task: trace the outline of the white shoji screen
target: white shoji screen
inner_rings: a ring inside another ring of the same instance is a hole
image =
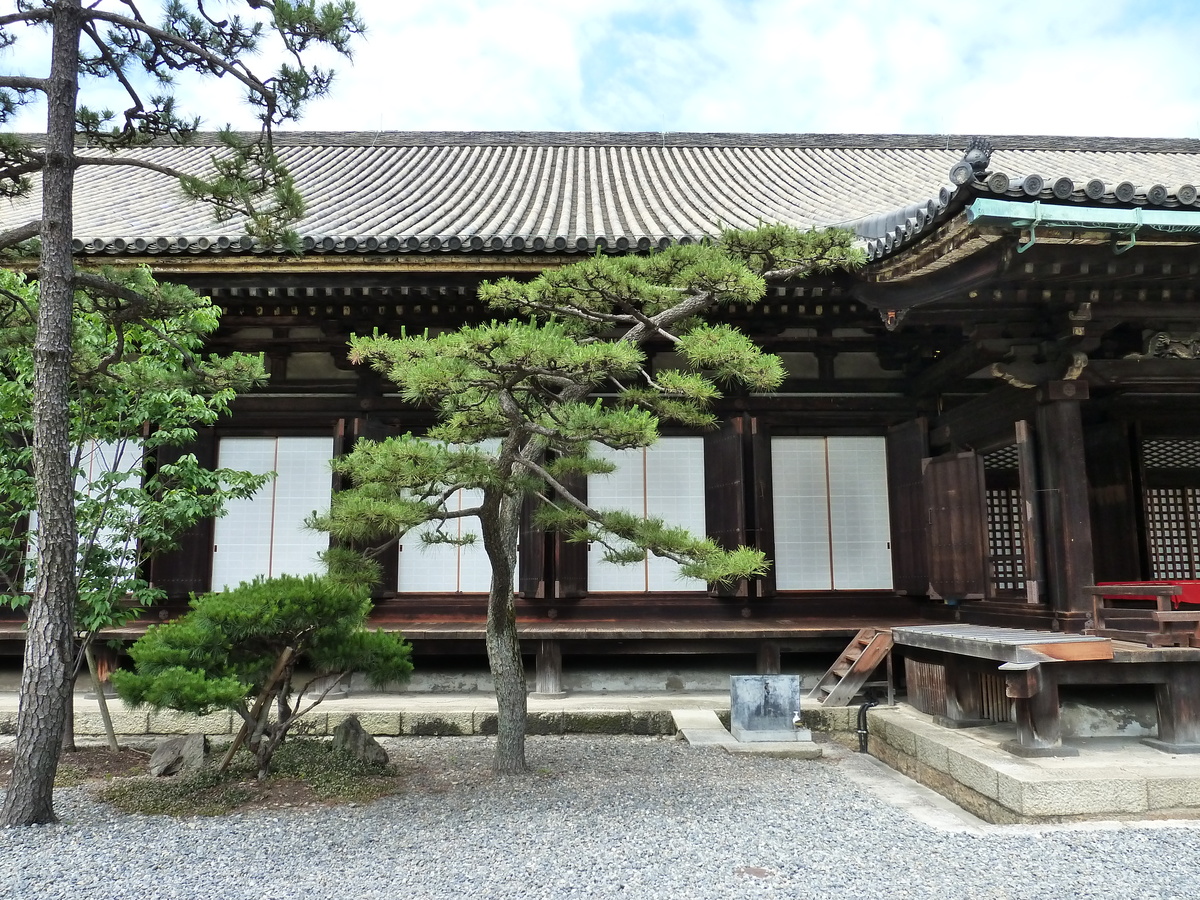
[[[662,517],[668,524],[685,527],[698,537],[705,534],[704,467],[703,439],[698,437],[667,437],[648,448],[618,451],[603,447],[592,448],[597,457],[611,460],[619,467],[613,474],[588,477],[588,504],[597,509],[623,509],[649,516]],[[637,592],[706,589],[704,581],[679,578],[677,563],[651,555],[640,565],[620,566],[602,561],[603,549],[593,545],[588,560],[588,588],[596,592]]]
[[[328,536],[305,528],[304,521],[311,513],[327,511],[330,500],[331,477],[328,466],[333,453],[333,437],[257,437],[253,438],[225,438],[220,441],[219,466],[262,474],[273,471],[278,475],[249,499],[229,501],[226,514],[215,521],[212,584],[214,590],[232,587],[258,576],[315,574],[323,570],[317,554],[328,547]]]
[[[869,437],[777,437],[772,439],[772,474],[774,485],[775,568],[778,588],[786,590],[847,590],[888,589],[892,587],[890,535],[884,438]]]
[[[491,568],[482,541],[478,519],[474,516],[447,520],[439,526],[443,532],[455,538],[475,535],[474,543],[465,545],[443,544],[425,544],[420,537],[421,532],[434,532],[438,526],[433,523],[409,533],[401,543],[396,590],[403,593],[486,593],[490,590]],[[482,490],[458,490],[447,502],[447,510],[456,511],[477,506],[482,500]],[[487,452],[495,452],[499,446],[498,440],[483,441],[479,446]]]
[[[139,469],[144,461],[140,441],[127,440],[118,442],[88,441],[80,447],[79,468],[74,487],[77,498],[100,499],[105,486],[95,484],[105,473],[129,473]],[[126,533],[129,529],[115,525],[122,519],[132,518],[135,512],[127,507],[115,506],[104,513],[105,522],[112,522],[114,526],[102,528],[97,535],[97,543],[103,546],[111,546],[117,533]],[[33,536],[28,543],[29,563],[26,580],[28,590],[34,590],[34,561],[36,554],[37,511],[31,511],[29,518],[28,532]],[[128,541],[120,552],[125,558],[124,569],[131,573],[136,564],[136,546]],[[85,552],[90,537],[81,530],[80,537],[80,553]],[[122,481],[116,488],[139,486],[139,478]]]

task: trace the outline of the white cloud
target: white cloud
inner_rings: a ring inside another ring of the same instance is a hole
[[[313,104],[300,127],[316,130],[599,130],[1028,133],[1200,136],[1200,71],[1190,39],[1200,22],[1200,5],[1166,0],[1013,0],[969,7],[958,0],[658,0],[516,4],[508,0],[359,0],[370,30],[351,63],[334,62],[340,73],[331,96]],[[184,108],[200,111],[209,126],[252,124],[239,105],[241,93],[234,84],[208,81],[183,91]],[[45,58],[45,43],[1,58],[4,71],[27,71]],[[15,123],[23,131],[42,128],[41,113]]]

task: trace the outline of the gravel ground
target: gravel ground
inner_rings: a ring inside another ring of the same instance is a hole
[[[123,816],[90,801],[83,789],[62,790],[57,797],[62,825],[0,832],[0,898],[122,898],[514,898],[923,898],[1189,898],[1200,896],[1200,870],[1193,863],[1199,829],[1191,824],[1066,827],[983,826],[962,816],[943,815],[943,827],[934,827],[885,801],[870,784],[880,778],[871,761],[850,754],[815,762],[736,758],[661,738],[567,736],[529,739],[529,759],[538,774],[525,780],[484,778],[492,747],[487,738],[411,739],[391,743],[394,762],[424,757],[462,774],[443,792],[419,792],[367,806],[277,810],[213,819],[174,820]]]

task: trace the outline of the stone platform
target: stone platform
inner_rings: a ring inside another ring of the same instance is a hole
[[[893,768],[938,792],[984,820],[997,824],[1058,822],[1082,819],[1163,818],[1200,818],[1200,758],[1191,754],[1175,755],[1158,751],[1132,738],[1064,738],[1078,756],[1022,759],[1000,748],[1015,737],[1015,725],[993,725],[955,730],[935,725],[930,717],[904,705],[869,710],[869,752]]]

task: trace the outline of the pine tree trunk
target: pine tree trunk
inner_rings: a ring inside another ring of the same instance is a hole
[[[74,171],[74,125],[78,80],[78,54],[82,22],[80,0],[59,0],[54,4],[51,70],[49,87],[46,162],[42,175],[43,202],[37,333],[34,344],[34,431],[33,452],[38,518],[38,578],[29,614],[12,773],[0,820],[6,826],[56,822],[51,798],[68,705],[72,701],[73,637],[77,542],[71,469],[68,388],[70,367],[73,289],[72,232],[72,187]]]
[[[485,497],[481,526],[484,544],[492,567],[492,575],[488,606],[486,645],[498,704],[497,742],[493,771],[502,775],[523,774],[528,771],[525,755],[527,692],[524,668],[517,634],[514,595],[520,513],[520,497],[489,498]]]

